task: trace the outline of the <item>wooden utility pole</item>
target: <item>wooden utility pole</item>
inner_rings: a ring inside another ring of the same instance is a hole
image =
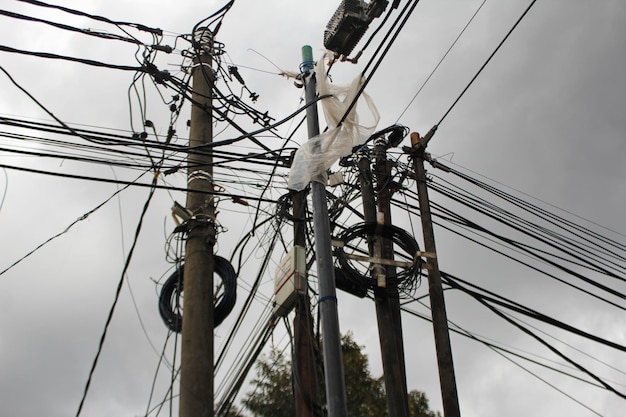
[[[373,277],[377,282],[374,292],[384,377],[389,415],[396,417],[408,417],[408,399],[399,298],[397,286],[393,281],[396,269],[392,266],[373,265]],[[374,188],[370,156],[363,153],[357,155],[357,160],[364,210],[364,217],[366,222],[377,222],[383,224],[391,224],[391,214],[390,207],[391,191],[389,186],[390,172],[390,162],[386,156],[387,141],[383,140],[378,140],[375,146],[375,172],[376,194]],[[391,239],[377,238],[370,246],[370,256],[393,259],[394,250]]]
[[[213,251],[216,237],[215,228],[215,208],[213,198],[213,181],[212,156],[206,154],[190,153],[188,157],[188,190],[186,206],[192,216],[188,221],[187,239],[185,248],[184,289],[179,413],[179,417],[214,417],[213,404],[214,400],[213,387],[213,342],[214,314],[213,284],[214,262]],[[189,145],[192,149],[212,142],[212,93],[214,81],[211,52],[213,43],[212,34],[208,28],[200,28],[194,35],[195,48],[197,53],[192,71],[193,84],[191,120]]]
[[[426,268],[428,272],[429,292],[432,319],[443,404],[444,417],[460,417],[460,411],[449,333],[444,297],[436,250],[428,193],[426,173],[424,166],[425,153],[426,145],[434,133],[434,128],[422,139],[418,133],[411,133],[411,148],[404,148],[412,157],[416,178],[421,220],[424,238],[424,244],[427,255],[426,260]]]
[[[311,417],[315,415],[314,409],[319,403],[316,379],[316,369],[313,345],[313,322],[308,294],[307,278],[305,277],[302,291],[298,296],[294,320],[294,383],[296,417]],[[306,223],[305,219],[306,211],[306,191],[300,191],[292,194],[292,200],[294,223],[294,245],[306,248]]]

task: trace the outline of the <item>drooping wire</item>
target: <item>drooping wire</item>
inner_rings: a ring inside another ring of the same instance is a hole
[[[459,284],[460,279],[449,274],[442,272],[442,279],[446,284],[458,289],[471,296],[494,313],[523,332],[530,336],[543,345],[555,354],[601,384],[605,388],[620,397],[626,400],[626,394],[619,391],[602,379],[545,341],[545,340],[517,322],[497,308],[492,305],[491,302],[498,303],[494,298],[482,295]],[[615,343],[586,334],[587,338],[622,351],[626,351],[626,347],[619,345]],[[556,325],[560,328],[572,331],[572,327],[551,319],[550,324]],[[578,331],[577,334],[581,335],[585,332]],[[523,310],[514,309],[522,314]],[[541,319],[541,315],[534,318]],[[506,305],[507,309],[513,306]],[[530,311],[535,315],[530,309],[524,309]]]
[[[585,408],[597,415],[603,416],[571,395],[560,389],[554,385],[506,355],[511,355],[526,361],[563,375],[588,384],[598,388],[605,388],[600,385],[563,371],[513,351],[502,346],[490,342],[484,338],[477,335],[463,328],[457,324],[449,321],[451,332],[468,338],[485,346],[494,352],[555,390]],[[404,305],[400,307],[402,311],[413,316],[432,323],[432,318],[428,316],[409,309]],[[430,307],[421,302],[419,303],[428,308]]]
[[[99,343],[97,351],[91,367],[77,411],[76,417],[79,417],[82,411],[99,358],[102,351],[108,330],[110,324],[123,286],[125,276],[128,270],[135,249],[138,242],[139,235],[142,229],[144,219],[153,196],[156,190],[155,186],[157,182],[157,176],[155,175],[152,180],[152,187],[144,204],[135,232],[134,239],[127,256],[121,276],[117,286],[113,302],[109,311]]]
[[[478,77],[484,69],[506,41],[535,4],[537,0],[532,0],[532,1],[515,23],[502,40],[487,59],[462,91],[457,98],[448,109],[444,114],[439,121],[435,126],[439,126],[445,119],[467,91],[473,83]]]
[[[125,71],[142,72],[149,72],[148,68],[141,66],[118,65],[89,59],[74,57],[46,52],[30,51],[23,50],[3,45],[0,45],[0,52],[4,52],[32,56],[42,58],[62,60],[79,63],[91,66]]]
[[[101,203],[81,216],[71,223],[62,231],[48,239],[39,245],[6,268],[0,272],[0,276],[8,271],[49,243],[59,237],[69,232],[72,227],[78,223],[88,218],[92,214],[108,203],[110,201],[116,196],[128,188],[133,184],[131,182],[124,187],[120,188],[105,200]],[[0,166],[0,167],[5,168],[4,166]]]
[[[142,42],[134,38],[130,38],[104,32],[100,32],[89,29],[83,29],[60,23],[12,12],[4,10],[0,10],[0,14],[11,18],[45,24],[60,29],[65,30],[109,40],[116,40],[140,45],[144,44]]]
[[[431,72],[419,88],[418,90],[412,98],[398,117],[394,123],[398,123],[399,121],[409,108],[426,85],[438,69],[454,47],[478,14],[487,0],[483,0],[479,6],[466,24],[456,38],[449,47],[445,53]]]
[[[5,184],[4,189],[2,193],[2,197],[0,200],[0,213],[2,209],[8,192],[8,188],[9,182],[7,169],[3,167],[3,170],[5,178]]]
[[[162,35],[162,30],[149,27],[141,24],[128,22],[116,21],[101,16],[89,14],[88,13],[58,5],[49,4],[38,0],[18,0],[18,1],[31,4],[36,6],[57,9],[67,13],[85,17],[102,22],[114,25],[118,27],[123,26],[128,26],[143,31],[149,32],[158,35]]]

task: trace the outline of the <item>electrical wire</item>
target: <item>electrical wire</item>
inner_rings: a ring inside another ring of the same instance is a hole
[[[162,30],[149,27],[141,24],[128,22],[116,21],[101,16],[89,14],[88,13],[58,5],[49,4],[38,0],[18,0],[18,1],[42,7],[57,9],[67,13],[89,18],[98,21],[114,25],[118,27],[123,26],[127,26],[143,31],[158,35],[162,35]]]
[[[188,188],[160,185],[155,185],[133,181],[116,180],[105,178],[94,177],[54,172],[20,167],[3,164],[0,164],[0,168],[3,168],[32,173],[48,175],[64,178],[68,178],[115,184],[127,185],[136,187],[151,188],[166,190],[187,192]],[[241,195],[209,191],[196,191],[204,194],[211,195],[221,196],[229,198],[234,198],[244,200],[261,200],[265,202],[276,202],[275,200],[266,198],[260,198],[248,195]]]
[[[159,312],[166,326],[172,331],[179,333],[182,331],[182,324],[183,316],[176,311],[180,308],[179,300],[184,290],[184,264],[181,264],[170,276],[164,283],[159,296]],[[214,271],[220,278],[224,289],[223,295],[219,300],[215,300],[215,305],[213,311],[213,322],[215,327],[219,326],[231,312],[236,302],[237,276],[230,262],[224,258],[219,256],[214,256]]]
[[[65,30],[109,40],[116,40],[131,43],[138,45],[145,45],[135,38],[130,38],[112,34],[110,33],[94,31],[90,29],[83,29],[68,25],[29,16],[4,10],[0,10],[0,15],[16,19],[29,21],[38,23],[42,23],[60,29]]]
[[[406,23],[420,0],[414,0],[408,3],[398,17],[392,28],[395,27],[403,16],[403,18],[388,44],[384,47],[383,51],[368,76],[366,77],[354,98],[337,124],[339,126],[345,121],[356,104],[359,98],[363,92],[380,65]],[[373,55],[371,60],[366,66],[362,73],[362,77],[371,64],[378,53],[382,49],[384,41],[387,39],[387,35]]]
[[[0,276],[8,271],[35,253],[40,249],[49,243],[61,236],[69,232],[73,226],[82,221],[86,219],[92,214],[101,208],[123,191],[130,187],[133,183],[129,183],[124,188],[120,188],[105,200],[101,203],[78,218],[67,226],[64,230],[53,236],[48,239],[23,256],[19,259],[14,262],[9,266],[0,272]],[[0,165],[0,167],[5,168],[4,166]]]
[[[479,6],[466,24],[449,47],[437,64],[419,88],[418,90],[412,98],[398,117],[395,122],[396,124],[409,108],[426,85],[430,80],[446,58],[462,36],[480,11],[487,0],[483,0]]]
[[[94,374],[97,366],[98,360],[102,351],[108,330],[110,324],[123,286],[124,278],[130,265],[130,262],[138,241],[139,235],[142,228],[144,218],[156,189],[154,187],[150,189],[147,199],[145,201],[136,229],[134,239],[126,259],[122,273],[116,289],[114,300],[109,311],[101,337],[99,342],[97,351],[90,370],[77,411],[76,417],[79,417],[82,411],[90,386]],[[154,176],[152,182],[153,186],[157,183],[157,176]]]
[[[40,58],[52,59],[69,61],[91,66],[117,70],[139,72],[147,72],[156,71],[148,67],[138,66],[118,65],[89,59],[73,57],[46,52],[28,51],[15,48],[4,45],[0,45],[0,52],[4,52],[32,56]]]
[[[446,273],[442,272],[442,279],[444,283],[462,291],[476,299],[480,303],[500,317],[536,340],[555,354],[574,366],[579,370],[598,382],[606,389],[612,392],[621,398],[626,399],[626,394],[620,392],[601,378],[564,354],[537,335],[508,316],[491,304],[493,302],[508,308],[513,308],[512,304],[505,305],[492,297],[487,297],[458,284],[463,281]],[[540,320],[545,321],[562,329],[572,331],[577,334],[590,339],[607,346],[626,352],[626,347],[589,334],[573,328],[573,327],[546,317],[536,312],[526,308],[520,309],[514,307],[514,310],[523,314],[527,311]],[[483,292],[493,294],[483,289]],[[473,284],[472,287],[477,287]],[[469,283],[463,282],[467,285]],[[498,297],[503,299],[505,297]]]
[[[8,186],[9,182],[8,175],[6,168],[3,168],[4,175],[5,179],[5,184],[4,189],[2,193],[2,197],[0,200],[0,212],[1,212],[4,205],[5,200],[8,193]],[[1,272],[0,275],[2,274]]]
[[[489,63],[502,46],[506,41],[535,4],[537,0],[532,0],[532,1],[515,23],[502,40],[491,54],[479,69],[460,94],[444,114],[436,125],[437,127],[446,119],[448,115],[460,100],[463,96]]]

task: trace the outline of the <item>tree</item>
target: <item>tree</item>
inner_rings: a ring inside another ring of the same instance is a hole
[[[293,417],[295,414],[295,407],[293,399],[291,366],[289,362],[280,351],[272,349],[269,356],[261,358],[256,366],[257,377],[251,382],[255,389],[247,393],[246,397],[242,402],[244,406],[256,416],[263,417]]]
[[[280,352],[272,350],[269,355],[262,358],[256,365],[256,377],[252,382],[253,389],[248,392],[242,403],[255,417],[293,417],[295,413],[291,366],[290,361]],[[342,337],[342,349],[346,387],[348,415],[352,417],[388,417],[383,377],[373,378],[369,370],[369,361],[367,355],[362,352],[362,347],[353,340],[352,335],[348,333]],[[408,393],[410,417],[441,417],[440,413],[431,411],[425,394],[416,390]],[[324,388],[320,387],[320,393],[324,394]],[[320,376],[320,382],[324,379]]]

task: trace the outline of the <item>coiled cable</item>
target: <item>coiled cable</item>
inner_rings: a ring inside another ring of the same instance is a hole
[[[161,289],[159,297],[159,313],[166,326],[171,330],[177,333],[182,332],[182,316],[179,312],[181,307],[180,302],[180,297],[184,288],[184,264],[181,264],[167,279]],[[214,309],[214,326],[216,327],[223,322],[233,309],[236,302],[237,277],[234,269],[228,260],[219,256],[214,256],[214,271],[221,279],[223,286],[223,295],[217,302]]]
[[[345,252],[345,248],[353,248],[356,252],[357,247],[350,245],[350,241],[361,238],[369,242],[377,235],[390,240],[406,253],[403,257],[411,259],[411,264],[407,267],[398,267],[395,276],[387,277],[387,282],[398,286],[400,290],[406,293],[410,293],[416,288],[421,272],[422,260],[419,256],[419,246],[413,237],[403,229],[393,225],[383,225],[373,222],[366,222],[357,224],[344,230],[339,237],[343,245],[335,249],[335,255],[343,273],[343,279],[348,280],[351,284],[363,289],[373,289],[377,284],[376,279],[367,275],[355,267]]]

